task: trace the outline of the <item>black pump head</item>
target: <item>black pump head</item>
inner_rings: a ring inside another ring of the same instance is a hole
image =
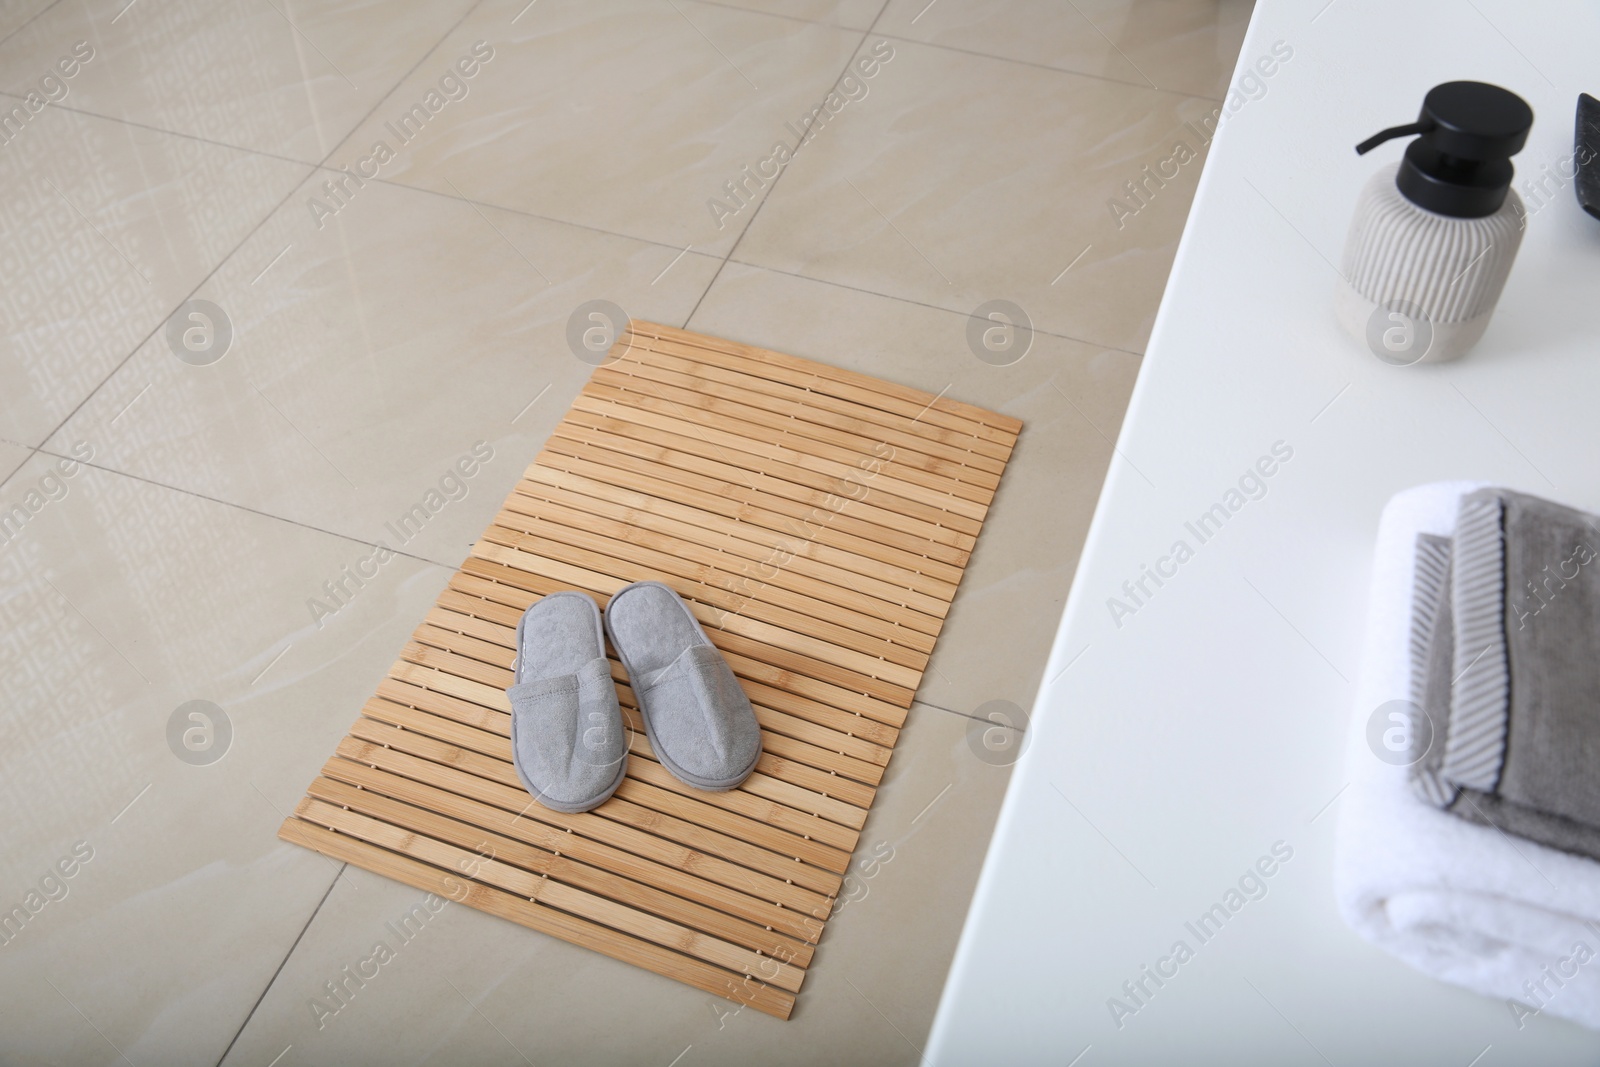
[[[1417,139],[1408,145],[1396,178],[1396,186],[1408,200],[1432,212],[1457,217],[1481,217],[1495,213],[1504,203],[1514,171],[1509,159],[1524,147],[1534,117],[1531,108],[1518,96],[1497,86],[1470,80],[1440,84],[1427,93],[1416,123],[1389,128],[1356,146],[1360,155],[1395,137],[1417,135]]]

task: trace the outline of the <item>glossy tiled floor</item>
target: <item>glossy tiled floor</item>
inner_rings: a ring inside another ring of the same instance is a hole
[[[0,959],[0,1061],[62,1064],[917,1063],[1013,757],[1026,734],[982,735],[973,716],[989,701],[1031,702],[1201,165],[1189,162],[1118,222],[1108,206],[1222,100],[1249,5],[1201,0],[510,0],[364,0],[0,0],[0,776],[10,812],[0,868]],[[566,341],[574,309],[602,297],[637,315],[853,368],[1018,415],[1027,424],[865,834],[843,913],[830,927],[792,1021],[785,1024],[466,909],[443,910],[332,1018],[310,1008],[421,894],[276,841],[277,826],[589,372]],[[494,457],[404,546],[384,532],[480,440]],[[1022,360],[972,347],[970,312],[994,298],[1020,304],[1037,330]],[[307,603],[382,538],[401,554],[328,618]],[[181,760],[182,705],[199,699],[225,712],[198,763]],[[837,107],[776,178],[752,178],[833,88]],[[188,300],[218,308],[209,340]]]

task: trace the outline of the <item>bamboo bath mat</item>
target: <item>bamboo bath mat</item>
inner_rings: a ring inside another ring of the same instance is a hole
[[[1017,420],[848,371],[659,325],[635,322],[592,377],[278,834],[283,839],[787,1019],[1021,423]],[[530,603],[555,589],[581,588],[603,603],[621,585],[646,577],[665,581],[684,597],[744,685],[763,729],[763,755],[751,779],[731,793],[703,793],[677,782],[653,757],[620,665],[611,663],[631,737],[627,778],[614,797],[593,813],[562,815],[532,803],[511,766],[508,699],[516,621]]]

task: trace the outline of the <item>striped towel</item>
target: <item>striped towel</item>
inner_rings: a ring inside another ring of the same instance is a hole
[[[1412,785],[1423,799],[1458,816],[1564,850],[1600,860],[1600,552],[1600,520],[1583,512],[1507,489],[1485,488],[1461,497],[1453,539],[1425,533],[1417,538],[1411,642],[1413,703],[1427,719],[1426,727],[1413,730]]]

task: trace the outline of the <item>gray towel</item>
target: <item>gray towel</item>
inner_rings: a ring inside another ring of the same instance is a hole
[[[1413,784],[1424,799],[1466,819],[1574,853],[1600,860],[1600,557],[1600,526],[1592,515],[1505,489],[1484,489],[1462,498],[1454,541],[1425,534],[1418,539],[1412,642],[1413,698],[1426,722],[1413,731]]]

